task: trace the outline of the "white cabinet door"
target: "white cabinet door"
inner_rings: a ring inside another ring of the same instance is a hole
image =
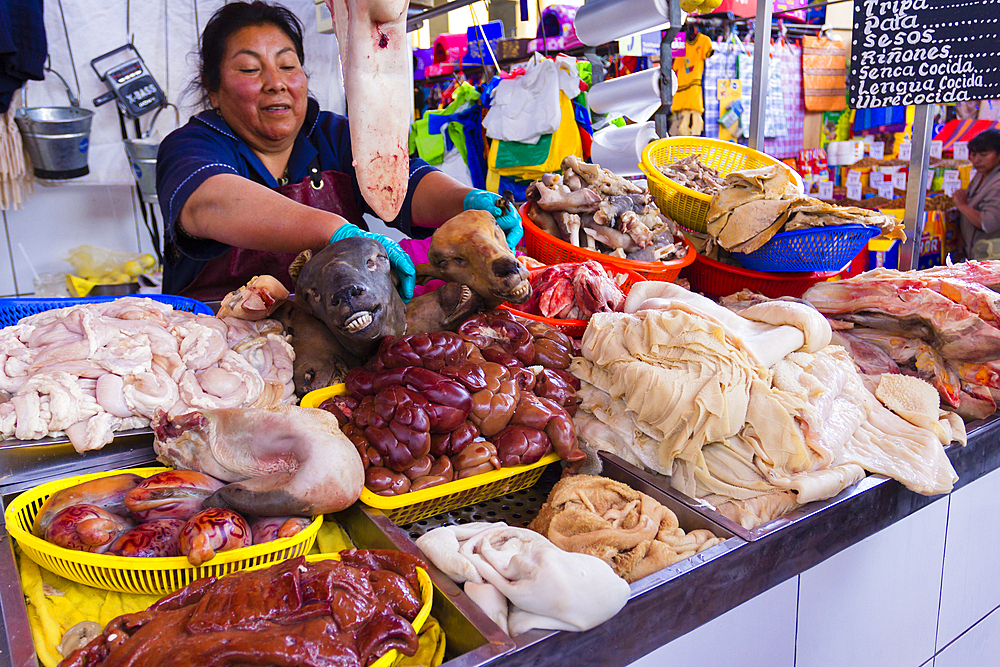
[[[733,609],[719,617],[632,663],[631,667],[659,667],[669,665],[738,665],[742,667],[793,667],[797,578],[792,578]]]
[[[948,500],[940,500],[800,574],[796,667],[842,667],[846,665],[878,665],[882,667],[919,667],[933,656],[944,548]]]
[[[937,645],[940,650],[960,634],[1000,605],[1000,579],[997,575],[997,555],[1000,551],[1000,470],[988,474],[952,494],[950,501],[938,637]]]

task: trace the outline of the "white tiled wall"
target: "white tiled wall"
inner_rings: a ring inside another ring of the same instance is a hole
[[[4,212],[5,234],[0,251],[9,250],[8,259],[0,266],[7,265],[8,271],[0,272],[0,296],[25,295],[33,292],[32,271],[25,253],[37,273],[65,273],[73,267],[63,259],[70,249],[85,243],[99,247],[132,252],[150,252],[152,246],[133,199],[133,187],[96,185],[89,186],[61,185],[54,187],[36,186],[35,191],[22,210]]]
[[[667,665],[738,665],[742,667],[771,667],[794,664],[794,652],[797,578],[793,578],[757,596],[723,615],[634,662],[630,667],[659,667]]]
[[[943,501],[932,504],[801,574],[796,667],[833,667],[869,664],[884,667],[917,667],[933,656],[948,504]]]
[[[994,471],[957,491],[952,495],[949,516],[937,646],[940,650],[965,630],[988,614],[1000,604],[1000,579],[998,575],[997,556],[1000,552],[1000,471]],[[994,621],[994,625],[1000,629],[999,621]],[[1000,665],[1000,653],[995,664]]]
[[[933,667],[997,667],[1000,663],[1000,609],[992,613],[942,650],[935,658]]]

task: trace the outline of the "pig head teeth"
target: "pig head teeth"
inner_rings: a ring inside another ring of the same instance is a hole
[[[531,289],[530,281],[525,280],[520,283],[518,287],[513,290],[510,294],[511,297],[516,298],[521,298],[527,296]]]
[[[372,312],[368,311],[362,311],[357,313],[356,313],[346,320],[343,328],[349,332],[353,333],[361,331],[371,325],[374,319]]]
[[[464,305],[472,296],[472,292],[470,288],[466,285],[462,285],[461,290],[461,294],[459,302],[459,306]]]

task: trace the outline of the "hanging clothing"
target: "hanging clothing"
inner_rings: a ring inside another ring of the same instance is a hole
[[[24,85],[27,80],[36,80],[40,81],[44,79],[44,67],[47,55],[47,42],[44,24],[42,0],[4,0],[0,5],[0,114],[5,113],[10,106],[14,93]]]
[[[555,59],[545,58],[536,52],[525,66],[523,76],[502,78],[493,90],[488,111],[482,123],[489,138],[526,143],[536,143],[541,136],[554,133],[561,125],[560,94],[572,99],[580,93],[580,80],[575,58],[559,54]]]
[[[771,46],[771,57],[769,69],[779,62],[781,80],[774,83],[781,90],[781,106],[772,105],[769,96],[766,113],[765,126],[773,110],[782,111],[781,118],[785,128],[785,132],[771,139],[765,129],[764,153],[780,159],[795,158],[803,146],[805,111],[802,79],[801,46],[790,42],[784,43],[780,41]],[[747,44],[751,59],[753,54],[753,44]],[[774,80],[769,77],[769,82]]]
[[[705,62],[713,53],[713,46],[711,40],[705,35],[698,33],[693,41],[685,41],[685,55],[681,57],[675,57],[673,61],[673,69],[677,77],[678,86],[673,98],[671,110],[675,112],[682,110],[693,110],[699,113],[704,113],[703,91],[702,84]]]
[[[720,104],[717,94],[718,84],[719,79],[731,79],[738,78],[738,54],[743,51],[739,46],[730,42],[722,42],[713,44],[713,54],[706,60],[703,79],[704,97],[704,136],[712,138],[719,138],[719,130]]]
[[[157,159],[157,192],[165,228],[163,293],[179,294],[195,280],[209,262],[230,253],[233,247],[213,240],[196,238],[183,232],[177,222],[186,201],[205,180],[216,174],[236,174],[272,189],[277,189],[279,184],[248,145],[238,137],[219,115],[210,110],[192,117],[187,124],[171,133],[161,142]],[[340,191],[338,200],[352,199],[358,213],[375,214],[360,193],[353,162],[348,118],[320,110],[317,102],[309,98],[305,121],[296,139],[288,164],[288,181],[298,185],[310,175],[311,168],[318,163],[319,173],[332,172],[333,185],[340,189],[349,186],[350,198]],[[399,216],[388,224],[411,236],[410,209],[414,190],[425,175],[436,170],[421,159],[410,159],[408,189]],[[239,283],[235,276],[230,283],[217,285],[212,299],[204,290],[198,299],[216,300],[248,281],[251,276]],[[337,175],[346,175],[346,181]]]
[[[821,36],[816,37],[806,36],[803,40],[803,83],[806,109],[813,111],[832,111],[846,109],[846,49],[841,39],[836,36],[831,37]]]
[[[540,179],[544,173],[560,170],[562,159],[571,154],[582,157],[583,153],[581,137],[574,113],[574,105],[564,93],[560,93],[560,103],[561,121],[558,129],[550,135],[545,135],[535,144],[494,140],[490,146],[488,158],[489,171],[487,178],[487,190],[498,192],[500,175],[523,180]],[[544,150],[547,143],[548,151]]]

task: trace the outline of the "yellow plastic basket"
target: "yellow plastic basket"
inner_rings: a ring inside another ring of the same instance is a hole
[[[640,167],[647,177],[648,189],[654,196],[661,211],[679,224],[693,231],[706,233],[706,218],[712,196],[684,187],[668,178],[659,171],[658,167],[672,164],[685,157],[692,155],[700,155],[699,162],[715,169],[724,177],[735,171],[758,168],[775,164],[784,164],[775,158],[735,143],[715,139],[694,137],[669,137],[650,142],[642,152]]]
[[[424,489],[395,496],[382,496],[363,488],[360,499],[366,505],[380,510],[393,522],[400,525],[408,524],[445,512],[488,500],[530,487],[536,483],[547,466],[560,460],[558,454],[550,453],[533,464],[509,467]],[[326,398],[347,393],[344,383],[311,392],[304,396],[300,404],[305,407],[318,407]]]
[[[417,615],[412,623],[415,632],[419,634],[431,612],[433,600],[434,587],[427,572],[424,568],[418,567],[417,571],[420,589],[421,601],[421,608]],[[403,659],[403,654],[397,649],[392,649],[371,664],[371,667],[393,667]],[[307,562],[316,562],[324,560],[341,560],[340,555],[336,553],[332,554],[312,554],[305,557]],[[246,568],[250,571],[269,567],[272,563]]]
[[[324,519],[322,515],[315,517],[308,527],[293,537],[277,539],[266,543],[219,553],[210,561],[198,567],[192,566],[185,557],[140,558],[91,553],[62,548],[31,533],[36,516],[47,498],[57,491],[93,479],[123,473],[133,473],[147,478],[168,468],[148,467],[93,473],[45,483],[16,497],[5,510],[6,529],[28,557],[40,566],[68,579],[98,588],[122,592],[165,595],[205,576],[221,576],[260,565],[264,566],[307,553],[311,548]]]

